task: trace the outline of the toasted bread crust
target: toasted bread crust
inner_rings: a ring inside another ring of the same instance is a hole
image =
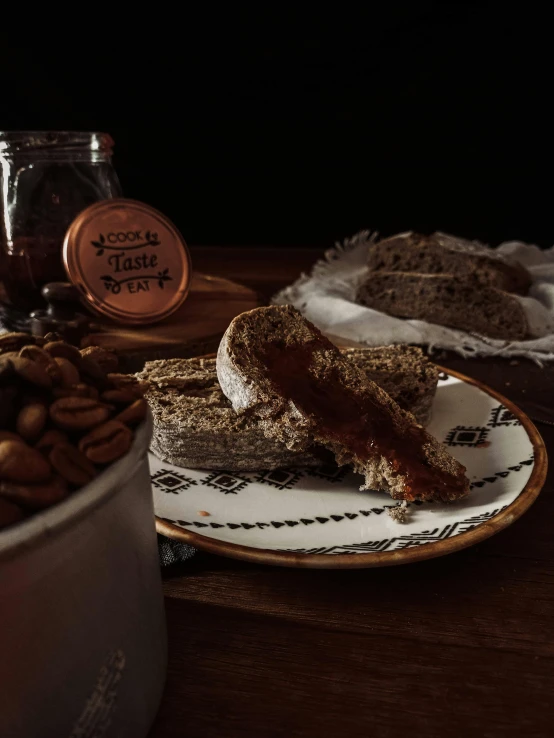
[[[405,410],[411,412],[420,424],[425,425],[430,421],[432,404],[436,393],[439,371],[436,365],[429,361],[422,350],[416,346],[398,345],[380,347],[341,349],[341,353],[352,362],[370,379],[383,389]]]
[[[282,443],[265,437],[255,417],[237,415],[221,391],[217,378],[215,359],[194,358],[150,361],[137,376],[148,384],[146,395],[153,414],[154,426],[151,449],[160,459],[176,465],[193,468],[226,469],[230,471],[269,469],[290,466],[311,466],[322,463],[317,455],[291,451]],[[438,370],[417,347],[388,346],[365,349],[346,349],[342,352],[369,376],[394,395],[405,409],[413,409],[421,423],[427,423],[436,389]]]
[[[387,393],[370,380],[292,306],[272,306],[246,312],[233,320],[220,343],[217,359],[217,373],[222,390],[238,413],[255,413],[266,436],[280,441],[293,450],[305,450],[316,442],[331,450],[339,464],[350,464],[366,478],[363,488],[387,489],[394,499],[454,500],[466,495],[470,489],[464,467],[449,454],[444,446],[418,426],[413,416],[400,408]]]
[[[150,384],[145,394],[153,414],[154,425],[151,449],[159,458],[173,464],[192,468],[225,469],[232,471],[267,469],[297,465],[310,466],[321,462],[312,454],[300,454],[289,451],[284,445],[263,435],[255,418],[237,415],[220,390],[215,369],[215,359],[176,359],[147,362],[144,369],[136,376]]]

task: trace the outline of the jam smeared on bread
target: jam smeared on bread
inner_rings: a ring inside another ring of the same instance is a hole
[[[421,496],[423,490],[436,486],[444,490],[443,496],[449,495],[451,488],[455,490],[465,488],[465,479],[428,465],[424,450],[429,438],[426,431],[414,423],[398,424],[386,403],[376,394],[354,392],[342,382],[339,367],[334,364],[320,372],[315,360],[318,350],[325,349],[324,343],[317,337],[312,342],[285,347],[282,342],[268,343],[262,347],[261,357],[267,368],[267,376],[281,395],[287,397],[302,412],[314,418],[318,425],[318,433],[334,444],[341,445],[350,450],[354,456],[361,459],[377,454],[387,460],[394,473],[402,475],[404,482],[404,499],[413,500]]]
[[[419,347],[404,345],[391,345],[382,347],[340,349],[342,354],[356,365],[365,375],[388,393],[398,404],[403,409],[411,412],[419,423],[424,425],[429,422],[438,381],[439,368],[429,360]]]
[[[321,448],[317,448],[317,454],[290,450],[283,443],[265,436],[255,416],[238,415],[221,391],[217,377],[215,359],[209,358],[159,360],[147,362],[142,372],[135,375],[148,386],[145,396],[150,406],[154,422],[153,434],[150,448],[162,460],[184,467],[233,471],[271,469],[289,466],[302,467],[334,462],[332,454],[325,450],[326,459],[321,458]],[[401,345],[358,349],[344,349],[342,354],[367,376],[382,387],[405,409],[413,413],[420,423],[428,422],[438,379],[438,368],[428,360],[421,350],[415,347]]]
[[[205,358],[160,360],[147,362],[144,369],[136,376],[149,385],[145,395],[153,415],[153,433],[150,448],[160,459],[182,467],[236,471],[271,469],[290,466],[314,466],[322,463],[313,453],[292,451],[279,441],[265,437],[255,418],[237,414],[221,391],[216,374],[215,359]]]
[[[331,450],[340,464],[350,463],[365,476],[365,488],[387,489],[395,499],[455,500],[467,494],[469,486],[464,467],[455,460],[438,441],[431,436],[391,399],[389,395],[365,376],[311,324],[291,306],[255,309],[239,316],[232,322],[221,343],[218,354],[217,369],[221,388],[231,401],[235,410],[256,413],[265,434],[283,441],[290,447],[304,448],[316,442]]]

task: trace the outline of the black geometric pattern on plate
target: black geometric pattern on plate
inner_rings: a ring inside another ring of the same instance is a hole
[[[209,487],[212,487],[226,494],[236,494],[247,486],[252,481],[248,478],[245,478],[234,472],[222,471],[214,471],[202,480],[202,484]]]
[[[303,475],[301,470],[295,469],[276,469],[268,471],[261,472],[255,476],[255,480],[260,483],[269,485],[281,490],[287,489],[291,489],[296,485]]]
[[[487,436],[490,430],[484,427],[464,426],[459,425],[449,431],[444,442],[446,445],[451,447],[455,446],[478,447],[486,443]]]
[[[476,527],[480,524],[489,521],[493,517],[507,508],[507,504],[501,508],[499,508],[490,512],[487,512],[468,518],[457,525],[459,525],[458,533],[462,533],[471,530]]]
[[[397,505],[385,505],[380,507],[334,514],[301,518],[296,520],[287,519],[279,520],[232,523],[209,521],[211,522],[190,521],[178,519],[161,518],[167,522],[185,527],[208,528],[216,529],[226,527],[232,530],[240,528],[248,530],[256,527],[260,529],[271,528],[278,529],[282,527],[308,526],[314,524],[324,525],[374,515],[381,515],[389,508],[393,508]],[[420,534],[414,534],[353,545],[367,547],[362,550],[385,550],[396,542],[395,548],[405,548],[464,532],[489,519],[506,507],[495,510],[448,525],[440,530],[424,531]],[[533,464],[534,455],[494,475],[472,483],[469,488],[482,487],[488,483],[493,483],[499,478],[504,479],[509,475]],[[343,547],[338,547],[337,551],[322,549],[322,553],[342,552]],[[316,550],[294,549],[294,551],[309,553]],[[420,501],[415,501],[409,505],[420,506],[424,504]],[[230,476],[227,472],[216,472],[212,474],[224,474]],[[243,479],[243,485],[249,483]],[[292,551],[293,549],[282,549]]]
[[[490,419],[486,426],[494,428],[505,426],[520,426],[521,424],[520,420],[513,415],[506,407],[501,404],[491,410]]]
[[[151,482],[154,487],[166,493],[177,494],[188,489],[193,485],[197,485],[197,481],[189,478],[179,472],[162,468],[151,476]]]
[[[307,468],[304,470],[307,475],[333,483],[342,482],[350,470],[347,466],[340,467],[335,464],[328,464],[317,467]]]
[[[350,544],[324,547],[293,549],[278,549],[281,551],[308,554],[355,554],[380,552],[390,550],[401,550],[442,540],[468,531],[489,520],[504,510],[508,506],[504,506],[461,521],[450,524],[443,527],[386,539]]]
[[[328,514],[324,516],[318,516],[307,518],[301,518],[297,520],[274,520],[267,522],[254,522],[226,523],[191,521],[177,519],[177,520],[164,517],[160,519],[173,524],[177,524],[181,527],[190,527],[203,528],[210,527],[215,529],[219,528],[226,527],[232,530],[240,528],[248,530],[256,527],[260,529],[269,528],[294,527],[299,525],[308,526],[314,524],[338,523],[344,520],[352,520],[361,516],[366,517],[373,515],[381,515],[389,507],[395,507],[395,505],[387,505],[380,508],[372,508],[368,510],[359,510],[356,512],[345,512],[341,514]]]
[[[474,488],[481,488],[488,484],[496,482],[498,478],[504,479],[513,472],[519,472],[523,467],[532,465],[534,460],[534,454],[528,459],[524,460],[513,466],[511,466],[504,470],[494,473],[494,475],[490,475],[480,480],[470,483],[470,490]]]

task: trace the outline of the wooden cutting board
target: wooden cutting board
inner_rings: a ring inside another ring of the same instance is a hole
[[[261,305],[262,301],[258,294],[249,288],[229,280],[200,273],[194,273],[189,294],[180,309],[160,323],[139,327],[103,322],[95,323],[93,331],[88,338],[90,344],[118,351],[122,371],[135,372],[141,369],[145,361],[166,358],[186,358],[216,351],[221,337],[232,319],[241,313]]]

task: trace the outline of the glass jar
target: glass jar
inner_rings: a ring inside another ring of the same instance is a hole
[[[9,329],[26,329],[30,311],[45,306],[40,289],[47,283],[67,280],[62,260],[62,245],[68,226],[81,211],[95,202],[121,196],[120,184],[111,162],[113,140],[108,134],[91,132],[42,132],[14,131],[0,133],[1,196],[0,209],[0,324]]]

